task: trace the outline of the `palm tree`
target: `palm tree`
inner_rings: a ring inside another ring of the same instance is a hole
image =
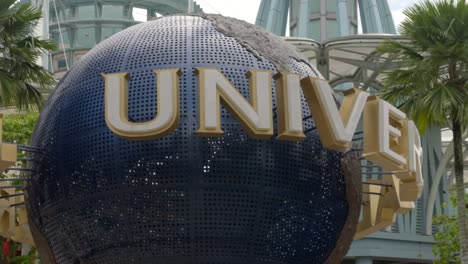
[[[51,74],[44,68],[35,63],[43,53],[49,50],[55,49],[55,45],[51,42],[47,40],[41,40],[31,34],[42,15],[40,11],[30,4],[18,4],[16,0],[0,0],[0,106],[9,106],[16,105],[20,110],[24,109],[39,108],[43,105],[43,99],[41,94],[38,89],[47,88],[54,84],[55,82]]]
[[[463,135],[467,132],[468,106],[468,6],[465,0],[444,0],[432,1],[426,0],[404,10],[404,14],[408,17],[402,22],[399,29],[401,34],[411,41],[407,44],[387,40],[379,49],[380,52],[388,53],[396,57],[399,68],[386,72],[384,76],[384,89],[380,92],[383,98],[396,104],[416,122],[421,132],[431,125],[450,126],[453,132],[454,154],[454,170],[456,182],[456,187],[458,222],[460,233],[461,257],[462,263],[468,263],[468,228],[466,220],[464,197],[463,160]]]

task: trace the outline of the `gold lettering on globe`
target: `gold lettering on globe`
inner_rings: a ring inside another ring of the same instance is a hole
[[[389,103],[364,91],[354,88],[344,92],[342,106],[338,108],[332,89],[326,80],[313,77],[300,78],[297,74],[283,72],[273,75],[273,71],[263,70],[250,70],[245,74],[250,84],[249,90],[250,100],[246,100],[226,76],[217,68],[198,67],[195,72],[198,82],[197,114],[198,126],[196,137],[222,137],[224,133],[221,127],[221,104],[236,119],[250,137],[258,139],[270,139],[274,136],[272,82],[276,83],[277,119],[278,140],[300,141],[306,138],[303,128],[301,96],[302,91],[307,102],[322,144],[325,148],[336,151],[345,152],[350,150],[355,132],[363,116],[363,152],[362,157],[381,167],[386,172],[381,180],[371,180],[369,184],[363,186],[365,201],[362,208],[362,218],[359,223],[355,239],[359,239],[393,224],[397,213],[403,214],[416,207],[414,202],[421,196],[423,185],[423,180],[421,168],[422,152],[419,133],[413,121],[407,119],[405,114]],[[144,122],[131,122],[128,118],[128,82],[130,75],[124,72],[118,73],[102,74],[105,81],[105,117],[107,125],[114,134],[129,140],[152,140],[161,138],[175,131],[179,122],[180,111],[179,80],[182,73],[178,68],[155,70],[157,98],[157,114],[152,120]]]

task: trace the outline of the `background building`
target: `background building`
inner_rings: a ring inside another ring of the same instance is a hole
[[[387,0],[262,0],[255,23],[276,34],[285,35],[289,17],[289,42],[294,45],[309,58],[311,64],[316,66],[338,94],[353,86],[375,94],[382,85],[379,72],[395,66],[389,57],[376,51],[376,47],[386,39],[391,38],[397,41],[407,41],[397,35]],[[433,237],[432,216],[449,212],[441,206],[448,198],[446,171],[436,172],[437,168],[442,161],[442,149],[440,128],[436,127],[431,129],[423,136],[424,160],[423,168],[425,187],[416,209],[405,215],[399,215],[395,224],[386,230],[371,235],[364,239],[354,242],[344,263],[370,264],[375,263],[432,263],[434,258],[432,253]],[[363,160],[363,180],[382,177],[380,168]],[[360,21],[364,35],[357,35]],[[355,147],[359,148],[360,140],[358,135],[355,139]]]
[[[341,36],[353,35],[358,33],[358,13],[362,24],[362,29],[364,33],[388,33],[395,34],[395,29],[394,24],[387,0],[284,0],[274,0],[270,1],[262,1],[259,8],[256,24],[267,29],[275,34],[284,36],[286,32],[288,12],[290,17],[289,22],[289,32],[291,37],[301,37],[310,38],[320,42]]]
[[[203,12],[199,5],[195,3],[190,8],[187,0],[152,0],[140,1],[118,0],[107,1],[95,0],[36,0],[35,4],[43,9],[45,22],[42,26],[43,30],[42,34],[45,38],[48,36],[59,44],[59,49],[51,54],[49,58],[44,58],[44,65],[48,65],[57,78],[61,78],[71,65],[98,43],[104,39],[130,26],[158,16],[187,12],[189,8],[195,12]]]

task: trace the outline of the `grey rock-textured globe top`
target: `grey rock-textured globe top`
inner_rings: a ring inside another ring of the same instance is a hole
[[[59,264],[197,263],[201,264],[268,263],[282,264],[323,263],[335,247],[347,217],[347,207],[345,178],[340,166],[341,154],[323,148],[304,98],[302,102],[306,139],[301,142],[280,141],[273,138],[260,140],[251,138],[223,107],[221,115],[225,136],[218,138],[202,138],[194,136],[197,129],[197,80],[193,70],[197,67],[217,67],[236,86],[244,97],[249,98],[249,84],[246,74],[250,69],[285,70],[305,76],[317,76],[316,70],[301,60],[300,55],[276,36],[237,20],[208,15],[175,15],[161,18],[129,28],[105,40],[78,61],[61,81],[50,97],[36,126],[32,144],[44,150],[36,156],[42,162],[32,165],[34,172],[26,190],[31,225],[36,241],[43,241],[39,252]],[[154,69],[180,68],[183,74],[180,78],[180,118],[177,130],[162,139],[145,141],[129,141],[112,133],[106,124],[104,112],[104,80],[101,73],[129,72],[131,78],[129,85],[129,121],[136,122],[152,120],[156,114],[156,83]],[[276,108],[275,93],[272,107]]]

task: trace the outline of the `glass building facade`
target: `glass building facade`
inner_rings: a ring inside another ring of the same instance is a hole
[[[300,15],[301,8],[304,8],[304,3],[299,1],[291,1],[290,8],[290,36],[299,36],[303,35],[313,39],[321,41],[338,37],[342,33],[348,35],[357,34],[357,4],[356,0],[349,0],[344,3],[344,7],[347,14],[346,25],[346,32],[340,32],[341,29],[338,25],[339,20],[338,11],[338,0],[329,0],[325,1],[310,1],[306,7],[308,11],[309,19],[307,27],[301,30]]]
[[[132,25],[152,19],[162,15],[166,15],[187,12],[188,8],[188,1],[184,0],[155,0],[141,1],[117,0],[108,1],[96,0],[39,0],[34,4],[43,7],[44,15],[47,23],[44,23],[44,27],[48,27],[43,31],[59,45],[59,49],[52,53],[49,62],[49,67],[54,73],[56,78],[61,78],[70,66],[98,43],[112,35]],[[200,6],[195,3],[194,8],[194,12],[202,12]]]
[[[278,35],[284,36],[286,32],[288,12],[289,12],[289,31],[291,37],[300,37],[309,38],[321,42],[338,37],[353,35],[358,33],[358,19],[361,19],[362,29],[363,33],[395,33],[395,28],[391,13],[388,4],[386,0],[269,0],[267,1],[263,0],[260,5],[256,21],[256,24]]]

